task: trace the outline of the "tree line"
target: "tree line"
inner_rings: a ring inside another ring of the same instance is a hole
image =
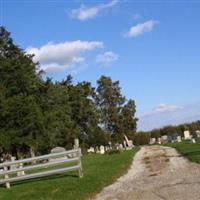
[[[137,119],[135,116],[136,108],[134,100],[125,98],[122,94],[119,81],[113,81],[110,77],[102,76],[97,81],[97,85],[95,89],[90,82],[85,81],[74,84],[71,74],[61,81],[55,81],[50,78],[43,78],[43,71],[41,71],[39,63],[34,63],[32,59],[34,55],[27,55],[25,51],[15,44],[9,33],[4,27],[0,27],[0,154],[12,154],[18,158],[43,154],[49,152],[51,148],[58,146],[62,146],[68,149],[72,148],[74,138],[79,138],[81,147],[85,149],[91,146],[102,145],[107,145],[109,141],[121,143],[124,139],[124,133],[132,140],[136,131]]]
[[[190,123],[186,123],[178,125],[173,125],[175,126],[170,125],[160,128],[154,129],[150,131],[142,132],[143,131],[137,132],[134,136],[134,143],[138,145],[149,144],[150,138],[156,138],[156,139],[164,135],[171,136],[172,136],[175,134],[177,134],[181,136],[182,137],[184,137],[184,131],[190,131],[190,134],[194,137],[198,136],[196,134],[197,129],[198,130],[200,130],[200,120]]]

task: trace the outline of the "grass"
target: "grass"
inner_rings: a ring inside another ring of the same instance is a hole
[[[119,154],[107,155],[99,155],[99,154],[83,156],[82,160],[84,172],[84,176],[82,179],[77,177],[77,173],[75,172],[67,173],[62,175],[49,177],[47,178],[33,180],[17,183],[11,186],[11,189],[7,189],[3,187],[0,187],[0,200],[12,200],[10,199],[19,200],[67,200],[83,200],[88,199],[92,197],[99,192],[100,192],[103,187],[112,183],[127,170],[131,163],[134,155],[138,150],[140,148],[134,148],[134,150],[126,151]]]
[[[169,143],[165,145],[175,148],[179,153],[180,153],[184,156],[188,158],[189,160],[193,162],[200,163],[200,138],[197,139],[195,144],[190,144],[186,142],[188,141],[184,141],[180,143]]]

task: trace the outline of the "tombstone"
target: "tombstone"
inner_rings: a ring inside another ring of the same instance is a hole
[[[178,134],[177,133],[173,133],[172,135],[172,139],[175,143],[177,140]]]
[[[159,138],[161,137],[157,138],[157,144],[161,144],[161,138]]]
[[[105,149],[103,145],[101,145],[100,148],[100,154],[104,154],[105,153]]]
[[[197,142],[196,141],[193,137],[192,142],[193,144]]]
[[[125,134],[124,136],[126,144],[125,147],[127,146],[128,148],[129,149],[133,147],[133,143],[131,139],[130,141]]]
[[[181,141],[181,136],[178,136],[177,138],[177,142],[181,142],[182,140]]]
[[[19,171],[18,173],[17,171],[17,176],[24,176],[25,174],[25,172],[23,171]],[[23,163],[20,163],[19,166],[20,169],[23,168]]]
[[[79,139],[74,139],[74,149],[78,149],[79,147]]]
[[[190,132],[188,131],[184,131],[184,139],[186,140],[190,140],[191,138]]]
[[[150,143],[149,144],[151,145],[156,143],[156,138],[150,138]]]
[[[96,149],[96,153],[100,153],[99,147],[97,145]]]
[[[51,154],[64,152],[67,150],[65,148],[61,147],[56,147],[51,150]],[[68,156],[64,156],[60,157],[56,158],[57,157],[51,158],[50,157],[49,162],[53,162],[59,160],[66,159],[67,157]],[[69,157],[73,157],[73,155],[69,155]]]
[[[198,130],[196,130],[196,134],[199,139],[200,136],[200,131]]]
[[[168,136],[167,135],[163,135],[162,137],[161,135],[161,142],[164,143],[168,142]]]
[[[89,153],[95,153],[95,151],[94,147],[90,147],[87,151]]]
[[[119,150],[123,150],[124,149],[122,144],[119,144]]]

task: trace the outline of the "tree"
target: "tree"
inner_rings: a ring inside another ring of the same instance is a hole
[[[115,140],[119,140],[121,141],[123,137],[122,128],[122,120],[120,120],[120,113],[123,105],[125,101],[125,97],[123,97],[121,93],[121,89],[119,85],[119,81],[117,81],[113,82],[110,77],[102,76],[97,82],[98,86],[97,87],[97,96],[96,100],[98,109],[101,117],[101,125],[104,129],[104,130],[108,132],[112,135]]]
[[[38,85],[40,81],[36,71],[37,67],[37,64],[33,63],[31,55],[26,55],[18,46],[14,44],[9,34],[4,27],[0,27],[0,88],[3,88],[3,93],[1,96],[1,102],[0,108],[4,111],[0,118],[1,119],[0,132],[1,138],[3,142],[1,148],[5,150],[9,150],[17,154],[20,148],[24,145],[29,146],[30,152],[34,154],[34,150],[36,142],[36,137],[42,134],[43,127],[41,122],[42,114],[37,100],[36,95],[38,91]],[[24,140],[23,137],[29,135],[29,140]]]

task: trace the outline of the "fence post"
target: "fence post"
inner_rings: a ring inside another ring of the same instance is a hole
[[[10,183],[8,182],[6,182],[6,188],[10,189],[8,188],[10,188]],[[8,169],[8,167],[6,165],[4,168],[4,171],[7,171]],[[5,174],[5,180],[9,178],[8,174]]]
[[[79,172],[79,177],[82,178],[83,176],[83,171],[82,167],[81,158],[82,153],[81,152],[81,148],[79,148],[79,139],[74,139],[74,149],[77,149],[78,151],[78,156],[79,160],[78,158]]]
[[[81,152],[81,148],[79,148],[78,151],[79,161],[78,159],[79,169],[79,177],[82,178],[83,176],[83,172],[81,159],[82,153]]]

